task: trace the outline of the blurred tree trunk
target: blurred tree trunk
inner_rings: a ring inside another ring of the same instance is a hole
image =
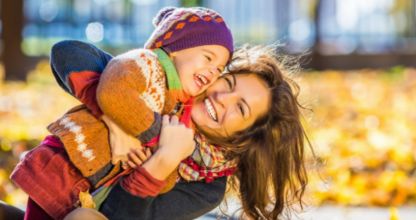
[[[320,28],[321,30],[320,20],[321,12],[320,12],[322,5],[320,4],[322,4],[320,0],[316,0],[316,2],[314,10],[314,15],[315,33],[315,43],[313,48],[313,52],[317,53],[318,51],[319,53],[319,48],[321,43]]]
[[[6,80],[25,80],[28,69],[27,65],[28,57],[24,55],[21,49],[22,35],[22,31],[24,23],[23,4],[24,0],[2,0],[1,3],[1,10],[0,12],[2,24],[1,39],[2,37],[2,45],[3,49],[1,58],[5,67]]]

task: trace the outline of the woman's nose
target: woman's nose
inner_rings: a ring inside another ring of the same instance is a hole
[[[237,100],[237,97],[235,93],[233,92],[218,92],[216,95],[217,102],[225,108]]]

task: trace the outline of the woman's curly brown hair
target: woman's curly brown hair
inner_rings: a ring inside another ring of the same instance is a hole
[[[290,218],[292,206],[296,204],[302,208],[304,204],[302,199],[308,180],[307,171],[305,165],[305,151],[307,146],[313,151],[311,144],[302,124],[303,118],[301,111],[305,108],[299,103],[298,98],[300,91],[300,87],[293,78],[292,74],[300,71],[299,59],[289,55],[278,55],[273,47],[258,46],[250,47],[245,45],[234,52],[233,58],[228,68],[229,74],[254,74],[265,83],[270,93],[269,108],[266,114],[258,118],[254,124],[248,128],[238,132],[225,139],[206,135],[211,142],[219,144],[229,150],[231,156],[238,159],[238,169],[229,179],[228,183],[231,189],[235,191],[242,203],[243,214],[239,218],[262,219],[273,219]]]

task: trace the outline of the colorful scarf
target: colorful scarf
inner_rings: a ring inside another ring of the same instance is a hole
[[[182,161],[179,166],[178,171],[180,175],[179,181],[182,179],[188,181],[197,181],[205,179],[206,183],[212,182],[216,178],[232,175],[232,174],[237,168],[237,159],[229,160],[226,156],[226,150],[223,148],[217,145],[210,144],[201,133],[196,133],[194,139],[196,143],[196,148],[193,154],[188,158]]]

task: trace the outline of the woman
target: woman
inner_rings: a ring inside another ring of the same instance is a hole
[[[257,219],[263,217],[267,219],[274,219],[285,216],[283,209],[297,203],[302,207],[302,198],[307,182],[307,175],[304,163],[304,147],[310,144],[301,123],[302,117],[297,99],[299,87],[288,75],[299,67],[291,63],[286,55],[279,62],[274,56],[272,50],[259,46],[251,48],[244,47],[236,51],[228,70],[230,74],[224,76],[207,89],[206,93],[196,98],[192,112],[192,119],[198,130],[212,143],[218,144],[228,149],[231,156],[238,161],[238,169],[228,181],[232,189],[238,192],[242,202],[244,215],[250,218]],[[143,198],[128,193],[120,183],[114,188],[99,211],[110,219],[193,219],[211,210],[218,205],[224,196],[227,178],[222,177],[209,184],[198,182],[181,182],[175,185],[173,190],[165,194]],[[168,173],[176,168],[180,160],[190,154],[189,147],[168,147],[174,145],[172,140],[155,153],[143,166],[155,179],[163,179]],[[139,146],[135,139],[127,135],[109,120],[105,120],[113,136],[112,144],[119,143],[116,139],[128,140],[126,145]],[[97,69],[110,59],[109,55],[86,43],[83,47],[92,47],[96,54],[92,55],[101,58]],[[60,85],[69,85],[67,79],[54,70]],[[214,116],[207,111],[206,104],[207,98],[214,106]],[[164,167],[156,162],[157,158],[171,159]],[[63,89],[73,93],[68,86]]]

